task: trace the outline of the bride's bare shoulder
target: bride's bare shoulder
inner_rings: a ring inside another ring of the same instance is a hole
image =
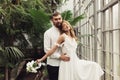
[[[64,41],[65,37],[64,38],[65,34],[64,33],[59,36],[59,40]]]
[[[65,37],[65,33],[64,33],[59,36],[63,38]]]

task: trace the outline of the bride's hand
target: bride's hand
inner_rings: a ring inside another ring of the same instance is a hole
[[[42,62],[42,59],[37,59],[36,62],[38,63]]]

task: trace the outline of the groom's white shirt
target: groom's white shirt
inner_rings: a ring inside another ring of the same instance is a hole
[[[55,44],[58,39],[59,35],[60,37],[60,33],[58,29],[59,28],[57,28],[54,26],[51,27],[51,28],[47,30],[44,34],[44,51],[46,52],[52,48]],[[60,55],[62,52],[60,48],[58,48],[52,55],[47,58],[47,64],[53,66],[59,66],[60,62],[60,58],[59,60]]]

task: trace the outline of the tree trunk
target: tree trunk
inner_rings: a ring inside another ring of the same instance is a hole
[[[9,71],[8,67],[5,67],[5,80],[9,80],[9,74],[8,76]]]

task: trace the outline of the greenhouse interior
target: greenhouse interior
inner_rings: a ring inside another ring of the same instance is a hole
[[[27,73],[26,67],[28,62],[37,60],[37,59],[41,58],[46,54],[44,50],[44,35],[45,31],[49,29],[54,24],[51,24],[50,18],[53,13],[57,12],[61,13],[62,19],[63,19],[69,22],[74,30],[75,34],[77,37],[77,43],[76,54],[80,60],[92,61],[98,63],[101,67],[104,73],[99,79],[100,80],[120,80],[120,0],[0,0],[0,80],[50,80],[49,75],[47,69],[47,59],[43,60],[43,65],[38,69],[36,73],[28,72]],[[88,79],[84,79],[80,78],[82,79],[77,79],[78,80],[86,80]],[[67,79],[70,80],[76,80],[76,79]]]

